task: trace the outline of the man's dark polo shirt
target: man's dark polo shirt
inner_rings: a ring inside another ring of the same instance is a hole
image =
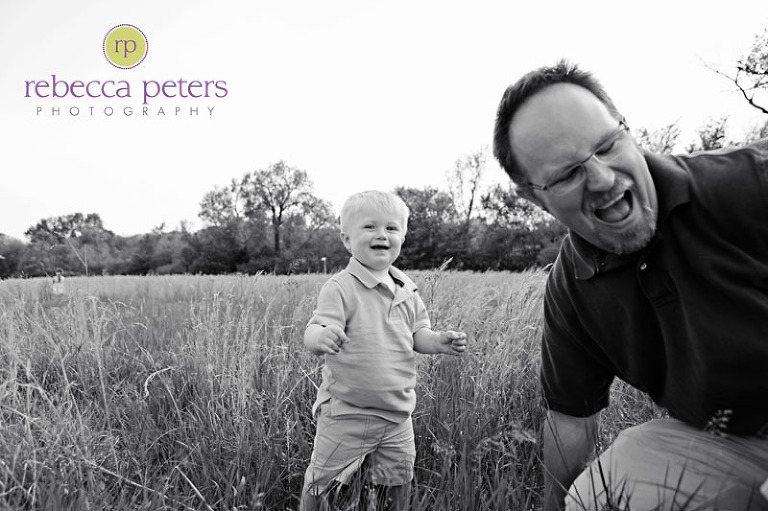
[[[706,427],[711,418],[731,413],[725,431],[737,434],[768,434],[768,139],[746,148],[676,157],[645,154],[658,193],[659,213],[657,232],[650,245],[636,254],[622,257],[600,251],[572,232],[566,238],[547,282],[541,373],[545,402],[551,409],[574,416],[589,416],[608,405],[609,387],[615,375],[649,394],[656,403],[668,409],[670,415],[697,427]]]

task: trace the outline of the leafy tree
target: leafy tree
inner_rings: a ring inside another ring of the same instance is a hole
[[[644,149],[652,153],[659,154],[668,154],[673,152],[681,132],[677,121],[676,121],[652,132],[642,126],[638,131],[635,138],[639,145]]]
[[[481,191],[481,185],[487,158],[487,148],[484,147],[471,154],[462,156],[457,159],[448,177],[449,191],[456,212],[468,225],[473,214],[477,208]]]
[[[292,272],[302,272],[323,267],[318,263],[321,257],[331,257],[332,261],[338,260],[340,254],[346,262],[346,251],[339,237],[335,216],[329,203],[320,199],[312,198],[309,203],[310,207],[304,215],[296,213],[289,215],[283,225],[285,244],[282,256],[285,271]]]
[[[48,218],[40,220],[35,226],[29,228],[25,233],[30,242],[43,241],[55,242],[67,237],[78,236],[83,230],[104,230],[101,218],[98,214],[92,213],[85,215],[79,213]]]
[[[114,233],[105,229],[99,215],[95,213],[85,215],[78,213],[43,219],[24,233],[31,243],[25,254],[23,265],[25,271],[32,275],[45,274],[57,267],[67,268],[72,271],[81,265],[86,275],[94,269],[101,272],[113,256]]]
[[[521,229],[530,231],[534,230],[541,224],[549,222],[554,218],[550,215],[529,201],[522,198],[517,193],[514,185],[510,183],[505,186],[497,184],[481,197],[481,203],[484,214],[491,224],[508,228]]]
[[[405,268],[416,269],[438,268],[444,260],[456,256],[456,242],[459,238],[452,228],[456,228],[457,215],[453,202],[449,194],[434,187],[426,187],[421,189],[402,187],[397,187],[394,192],[403,199],[410,209],[410,215],[406,241],[402,249],[399,264]]]
[[[275,255],[279,256],[281,252],[281,228],[284,222],[290,214],[297,213],[303,215],[311,213],[311,208],[317,204],[318,200],[313,193],[313,184],[305,171],[289,166],[282,160],[265,169],[246,174],[241,183],[241,192],[244,198],[245,204],[244,214],[249,218],[257,218],[265,214],[270,218],[273,231],[273,247]]]
[[[761,139],[768,138],[768,120],[760,124],[753,126],[750,131],[746,134],[744,139],[742,142],[743,145],[747,145],[757,141]]]
[[[236,265],[238,271],[254,272],[264,270],[279,272],[295,271],[299,268],[308,269],[318,250],[310,257],[313,234],[334,224],[334,216],[330,203],[315,196],[312,184],[305,171],[290,166],[281,161],[262,170],[247,174],[239,181],[233,179],[227,187],[217,187],[206,194],[200,204],[200,217],[209,227],[199,237],[189,236],[192,245],[186,252],[188,261],[193,261],[197,271],[216,272]],[[203,250],[202,260],[192,256],[195,248]],[[213,264],[216,254],[223,257],[222,265]],[[217,243],[229,245],[215,247]]]
[[[296,258],[306,260],[308,271],[316,271],[320,272],[326,270],[333,273],[344,268],[349,260],[350,255],[347,251],[342,242],[339,235],[339,228],[335,225],[325,225],[327,226],[318,227],[307,231],[307,236],[306,240],[296,252]]]
[[[697,132],[697,136],[699,140],[688,145],[686,149],[688,153],[718,149],[732,145],[726,138],[726,124],[729,116],[723,116],[716,119],[714,118],[710,119],[705,126],[701,127]]]
[[[217,226],[222,226],[230,222],[242,219],[245,206],[245,202],[240,184],[234,178],[227,187],[216,187],[211,191],[205,194],[200,204],[200,211],[199,216],[206,224]]]
[[[23,242],[7,235],[0,234],[0,278],[7,278],[18,274],[22,258],[26,247]]]
[[[252,272],[258,271],[260,257],[264,251],[268,228],[264,215],[251,214],[250,218],[246,218],[246,195],[244,183],[233,179],[227,187],[216,187],[205,195],[200,204],[200,212],[198,216],[210,227],[198,236],[187,236],[187,240],[193,242],[185,251],[185,259],[195,272],[217,273],[226,268],[254,265]],[[224,258],[220,265],[213,262],[216,253]],[[195,248],[205,251],[198,256],[193,253]],[[226,243],[230,246],[214,247],[215,243]],[[249,263],[246,254],[251,254],[251,263]]]
[[[223,273],[233,273],[239,270],[239,265],[245,262],[246,256],[244,249],[238,245],[238,234],[236,224],[232,223],[220,227],[214,226],[205,228],[193,234],[187,233],[183,234],[186,245],[182,250],[184,260],[186,268],[192,273],[218,274]]]
[[[273,270],[275,266],[275,256],[273,250],[273,241],[270,240],[270,223],[268,219],[261,217],[249,219],[242,223],[237,227],[238,231],[236,239],[238,243],[243,242],[241,246],[244,260],[239,267],[239,271],[243,271],[249,273],[254,273],[265,270]]]
[[[161,224],[148,234],[132,237],[129,248],[125,251],[130,253],[129,263],[122,268],[122,272],[132,274],[147,274],[152,273],[163,274],[184,273],[187,269],[187,263],[185,250],[187,246],[186,230],[177,230],[170,232],[164,232],[165,225]]]
[[[482,197],[482,207],[488,224],[480,251],[483,258],[480,264],[486,269],[518,271],[536,265],[544,265],[553,261],[566,230],[564,226],[547,213],[518,195],[514,186],[510,182],[507,186],[497,185]]]

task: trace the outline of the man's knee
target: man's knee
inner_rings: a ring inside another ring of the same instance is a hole
[[[716,437],[678,421],[662,419],[652,421],[623,431],[612,445],[575,480],[566,499],[568,509],[581,510],[602,509],[610,505],[637,510],[674,508],[686,503],[692,508],[753,509],[764,510],[768,507],[755,507],[759,483],[767,476],[766,469],[768,458],[758,452],[768,453],[764,440],[746,438],[736,439]]]

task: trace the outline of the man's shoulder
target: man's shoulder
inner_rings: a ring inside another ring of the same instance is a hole
[[[759,158],[768,159],[768,138],[764,138],[745,144],[728,146],[715,149],[699,151],[679,156],[686,158],[709,157],[738,157],[740,153],[751,154]]]
[[[753,175],[764,180],[768,178],[768,138],[747,145],[723,148],[715,150],[698,152],[676,156],[677,161],[681,164],[696,181],[707,183],[728,179],[733,180],[735,173],[740,171],[747,175]]]
[[[698,153],[678,157],[678,161],[685,167],[691,179],[690,191],[692,200],[721,219],[746,218],[766,212],[765,194],[768,190],[768,138],[745,146]]]
[[[577,256],[571,233],[569,231],[562,240],[558,254],[548,273],[545,290],[547,295],[555,294],[560,291],[572,280],[576,279],[575,270],[575,259]]]

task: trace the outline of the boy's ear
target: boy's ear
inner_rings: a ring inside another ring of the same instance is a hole
[[[342,231],[341,233],[340,231],[340,238],[346,249],[350,250],[349,239],[349,235],[346,233]]]

